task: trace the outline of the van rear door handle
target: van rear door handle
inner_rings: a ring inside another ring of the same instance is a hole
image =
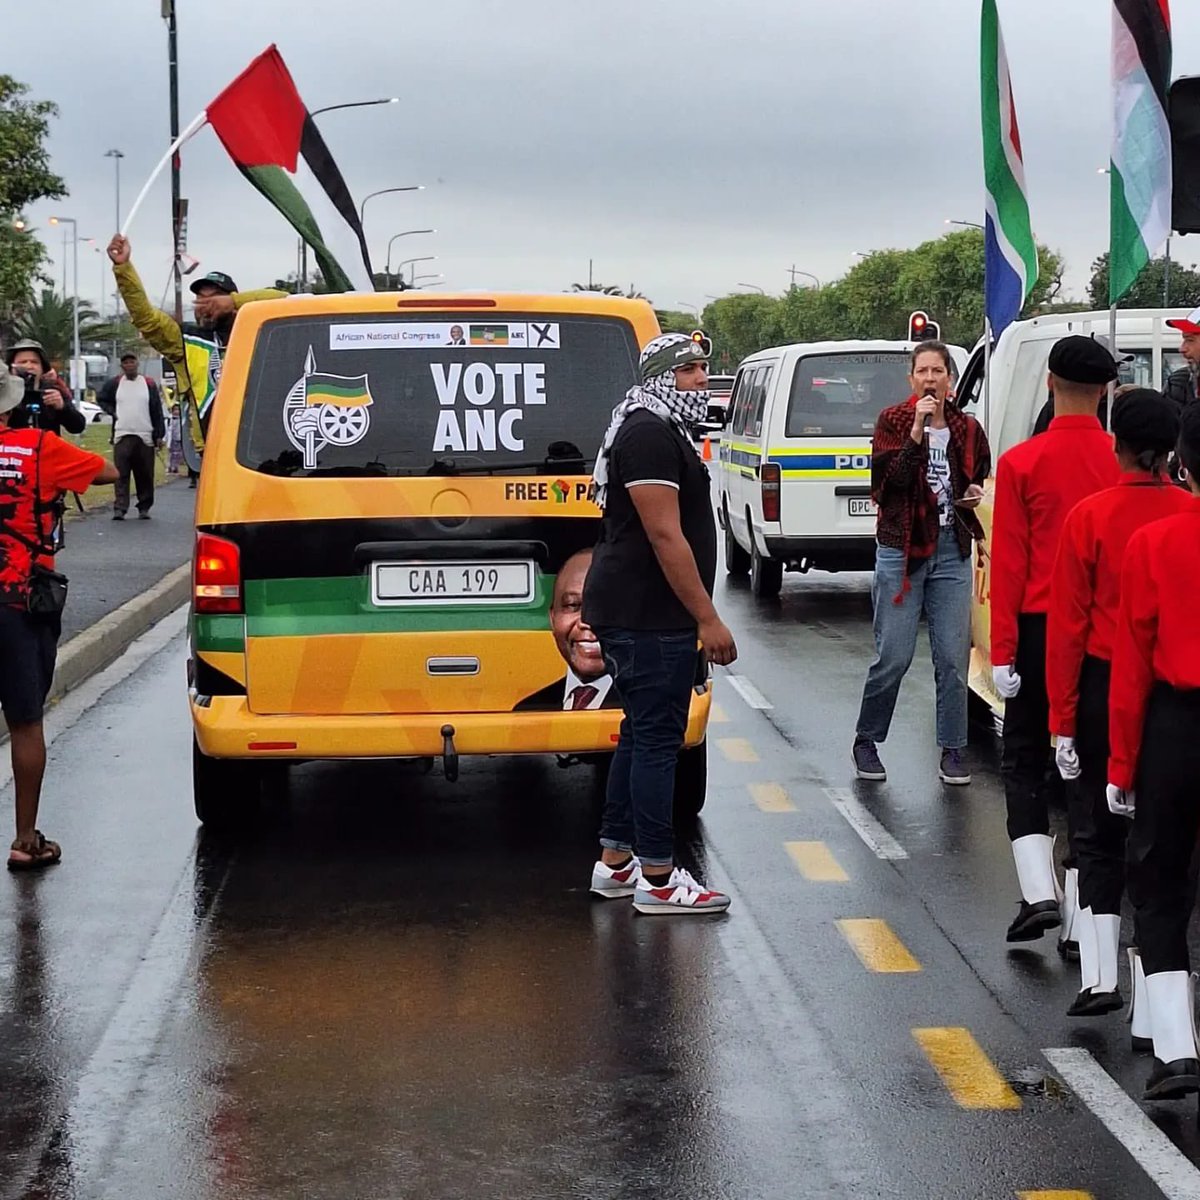
[[[480,674],[480,662],[477,657],[463,656],[456,657],[448,656],[428,658],[426,664],[427,673],[432,676],[471,676]]]
[[[840,485],[835,487],[835,497],[843,497],[868,498],[872,495],[870,486],[860,486]]]

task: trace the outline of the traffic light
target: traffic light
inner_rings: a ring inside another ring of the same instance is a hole
[[[710,358],[712,354],[712,340],[701,330],[694,330],[691,334],[691,340],[699,346],[703,352],[706,358]]]
[[[930,319],[927,313],[922,310],[917,310],[910,315],[908,341],[917,342],[925,340],[940,340],[940,325]]]

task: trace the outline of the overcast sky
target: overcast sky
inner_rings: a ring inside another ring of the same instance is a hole
[[[597,280],[638,287],[662,308],[693,304],[748,284],[782,292],[791,264],[828,282],[848,270],[855,251],[912,246],[943,233],[945,217],[982,221],[977,0],[723,0],[441,0],[180,0],[181,121],[188,122],[267,44],[277,43],[309,108],[397,94],[397,105],[326,114],[320,126],[356,197],[390,186],[424,184],[424,192],[376,198],[366,208],[366,228],[376,268],[382,270],[391,234],[433,226],[437,235],[401,238],[392,260],[430,254],[449,287],[557,291],[587,277],[589,257]],[[70,199],[32,211],[58,260],[62,243],[44,219],[57,212],[78,218],[80,234],[106,241],[114,226],[113,146],[122,150],[122,203],[127,206],[168,143],[166,37],[158,0],[57,0],[4,5],[0,65],[61,106],[49,147]],[[1035,233],[1067,257],[1071,290],[1081,295],[1092,257],[1106,248],[1109,133],[1109,4],[1104,0],[999,0],[1024,139]],[[240,176],[208,129],[183,151],[183,193],[191,200],[190,250],[206,269],[225,269],[244,287],[261,286],[296,269],[296,239],[270,206]],[[130,233],[150,290],[160,293],[169,273],[169,187],[165,175]],[[1199,0],[1176,0],[1175,75],[1200,71]],[[100,254],[81,248],[82,294],[95,298],[100,286]],[[1190,242],[1176,243],[1183,262],[1200,259]]]

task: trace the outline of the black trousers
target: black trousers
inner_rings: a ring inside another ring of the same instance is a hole
[[[1145,974],[1189,969],[1187,930],[1195,898],[1196,844],[1200,821],[1200,691],[1180,692],[1161,682],[1155,686],[1148,703],[1135,786],[1135,817],[1127,846],[1127,877]]]
[[[1076,745],[1081,771],[1079,778],[1067,784],[1071,852],[1079,868],[1079,904],[1098,914],[1119,915],[1125,883],[1125,858],[1126,840],[1131,824],[1129,819],[1113,815],[1108,809],[1106,792],[1109,749],[1108,710],[1111,663],[1088,655],[1083,662],[1080,676],[1076,728]]]
[[[140,512],[149,511],[154,501],[155,452],[153,448],[136,435],[125,435],[115,442],[113,459],[120,476],[114,487],[114,511],[124,513],[128,511],[130,500],[130,477],[132,473],[137,495],[137,507]]]
[[[1049,833],[1048,804],[1053,785],[1048,776],[1052,761],[1049,728],[1049,706],[1045,667],[1047,639],[1047,619],[1045,614],[1021,614],[1018,619],[1018,648],[1014,666],[1022,681],[1018,696],[1005,701],[1001,771],[1006,794],[1008,836],[1012,842],[1027,835]]]

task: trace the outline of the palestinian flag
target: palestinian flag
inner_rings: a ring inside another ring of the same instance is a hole
[[[359,214],[341,173],[301,99],[283,59],[273,45],[263,53],[209,105],[205,116],[231,157],[250,182],[279,210],[311,248],[331,291],[374,291],[369,255]]]
[[[1114,96],[1114,117],[1111,183],[1110,301],[1115,306],[1170,235],[1172,183],[1171,137],[1167,117],[1167,98],[1171,80],[1172,50],[1169,0],[1114,0],[1112,35],[1112,65]]]
[[[367,375],[346,377],[323,373],[314,373],[305,377],[305,402],[307,406],[316,406],[328,403],[340,407],[364,407],[373,404],[373,399],[370,393]]]

